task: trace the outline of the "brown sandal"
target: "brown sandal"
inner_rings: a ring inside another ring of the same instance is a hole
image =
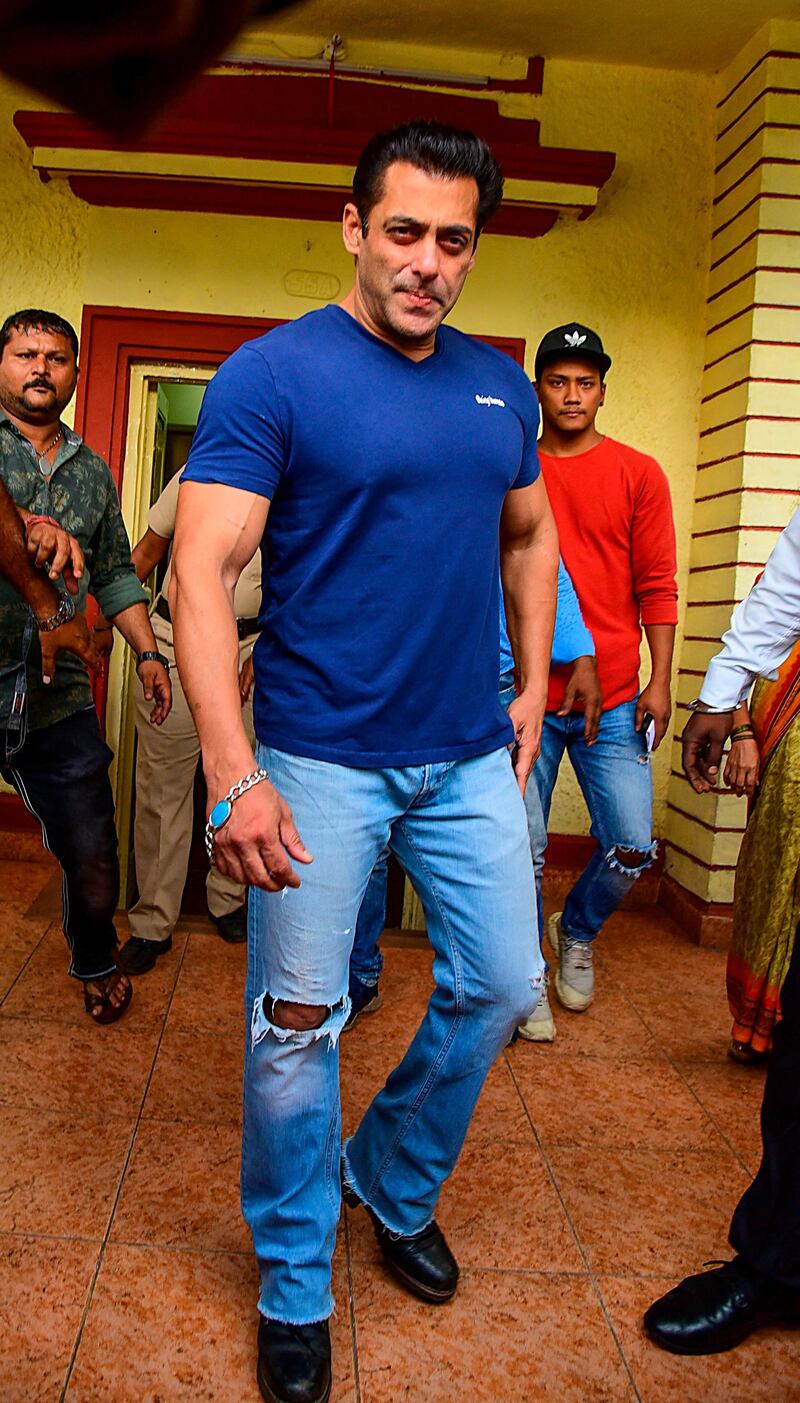
[[[99,980],[84,981],[83,986],[85,1010],[95,1022],[104,1025],[113,1023],[123,1016],[132,999],[132,984],[127,975],[120,971],[115,971],[109,975]],[[119,991],[122,986],[123,996],[119,1003],[114,1002],[112,996]]]

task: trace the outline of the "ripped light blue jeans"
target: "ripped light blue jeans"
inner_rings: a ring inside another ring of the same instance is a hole
[[[524,807],[506,749],[468,760],[385,770],[353,768],[290,755],[259,744],[256,756],[288,803],[314,864],[299,869],[303,885],[277,894],[250,891],[242,1179],[242,1210],[251,1230],[261,1276],[260,1313],[299,1325],[327,1318],[333,1307],[329,1277],[340,1205],[340,1122],[338,1039],[349,1009],[348,966],[356,921],[371,872],[387,844],[409,874],[422,901],[434,955],[435,989],[412,1043],[345,1147],[346,1179],[390,1229],[403,1235],[419,1231],[431,1221],[442,1184],[455,1166],[485,1076],[516,1025],[530,1015],[539,997],[543,967],[538,940],[530,938],[535,919],[534,880]],[[271,1018],[274,1000],[324,1007],[328,1014],[319,1029],[300,1032],[276,1025]]]
[[[654,859],[656,847],[652,837],[652,783],[650,761],[643,733],[635,731],[635,701],[627,702],[603,712],[595,745],[587,746],[583,733],[584,717],[576,712],[562,718],[552,711],[545,714],[540,755],[533,770],[546,828],[559,767],[566,749],[590,813],[592,834],[597,841],[597,849],[566,899],[562,917],[563,928],[575,939],[591,942],[643,871]],[[534,852],[534,866],[540,887],[544,852]],[[621,860],[617,852],[634,853],[639,860],[634,864]]]

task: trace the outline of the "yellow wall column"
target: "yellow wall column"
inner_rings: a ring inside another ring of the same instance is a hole
[[[800,497],[800,24],[773,22],[761,30],[720,77],[717,123],[715,185],[707,311],[706,347],[685,633],[679,668],[677,732],[668,797],[667,844],[662,900],[700,942],[720,941],[729,931],[734,872],[746,815],[745,802],[725,793],[696,796],[681,772],[679,739],[689,701],[698,694],[704,672],[735,605],[749,591]]]

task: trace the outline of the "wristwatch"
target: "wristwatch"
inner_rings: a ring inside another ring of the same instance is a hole
[[[164,655],[159,652],[151,650],[147,650],[137,654],[136,667],[137,673],[141,664],[146,661],[155,661],[161,664],[169,674],[170,666],[168,659]]]
[[[37,627],[40,632],[51,632],[72,620],[76,612],[76,607],[73,599],[68,594],[62,594],[56,612],[45,620],[36,619]]]

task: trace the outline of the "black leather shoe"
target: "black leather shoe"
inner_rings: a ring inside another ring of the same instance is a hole
[[[800,1294],[756,1272],[737,1257],[714,1270],[690,1276],[653,1304],[644,1315],[644,1326],[651,1339],[662,1348],[675,1354],[702,1355],[723,1352],[735,1347],[761,1326],[777,1321],[800,1324]]]
[[[414,1235],[401,1235],[394,1233],[384,1225],[371,1208],[365,1204],[343,1180],[343,1198],[350,1207],[365,1207],[373,1226],[378,1246],[389,1268],[398,1280],[414,1294],[428,1303],[444,1304],[455,1295],[459,1279],[459,1267],[438,1225],[433,1221]]]
[[[247,909],[246,904],[231,912],[215,918],[209,910],[209,918],[215,926],[219,935],[225,942],[234,944],[243,943],[247,940]]]
[[[328,1320],[297,1326],[261,1317],[259,1325],[257,1379],[262,1396],[269,1403],[327,1403],[331,1389],[331,1350]]]
[[[172,949],[172,936],[162,941],[150,940],[133,936],[120,949],[118,960],[119,966],[124,972],[130,975],[137,975],[145,973],[153,969],[159,957]]]

